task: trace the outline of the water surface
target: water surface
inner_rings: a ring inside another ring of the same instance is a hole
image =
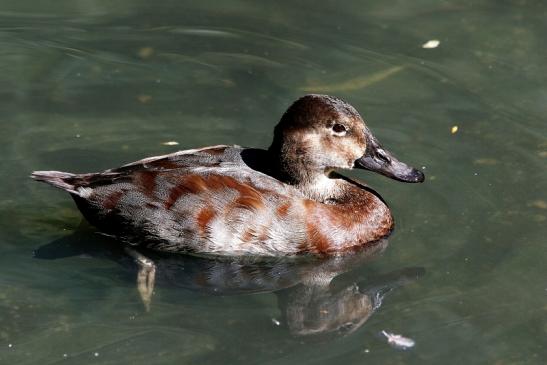
[[[0,191],[0,363],[41,364],[269,363],[480,364],[544,363],[547,359],[547,274],[545,240],[547,233],[547,125],[546,5],[537,1],[372,1],[334,2],[288,1],[265,4],[241,1],[210,2],[72,1],[47,2],[0,1],[0,173],[3,178]],[[185,258],[173,263],[170,258],[159,258],[157,286],[147,313],[136,287],[137,268],[89,228],[79,229],[81,217],[68,195],[28,179],[29,171],[51,169],[79,172],[98,171],[148,156],[205,145],[226,144],[267,147],[279,116],[295,98],[309,92],[329,93],[345,99],[358,109],[381,142],[404,161],[425,169],[428,179],[423,185],[406,185],[364,172],[354,173],[377,190],[391,206],[398,226],[382,253],[347,265],[339,262],[319,268],[291,263],[270,263],[258,268],[248,263],[217,263]],[[415,339],[416,346],[406,351],[393,349],[379,333],[384,330]],[[306,279],[322,270],[338,275],[330,292],[319,289]],[[199,274],[218,274],[219,287],[211,286]],[[438,48],[424,49],[421,45],[434,38],[440,41]],[[235,285],[230,280],[250,271],[252,276]],[[351,325],[334,322],[349,312]],[[344,308],[330,322],[323,319]],[[42,259],[32,256],[41,247]]]

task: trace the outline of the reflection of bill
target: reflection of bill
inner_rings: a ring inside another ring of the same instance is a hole
[[[371,246],[349,255],[326,258],[228,258],[224,257],[210,258],[182,255],[160,254],[148,251],[138,251],[121,246],[118,242],[79,229],[75,234],[40,247],[35,253],[36,258],[50,259],[78,255],[110,258],[127,267],[137,267],[137,288],[147,312],[153,309],[152,298],[154,290],[162,286],[174,286],[215,295],[230,295],[275,292],[278,297],[282,317],[276,325],[286,326],[294,336],[304,336],[351,333],[363,325],[380,306],[385,295],[392,290],[415,280],[425,272],[422,268],[406,268],[364,279],[358,277],[357,269],[386,248],[388,240],[382,240]]]

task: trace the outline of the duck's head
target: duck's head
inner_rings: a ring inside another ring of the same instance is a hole
[[[347,169],[360,168],[376,172],[399,181],[414,183],[424,181],[424,173],[398,160],[389,152],[384,149],[370,131],[357,111],[349,104],[337,98],[325,95],[316,95],[312,94],[300,98],[289,107],[274,130],[274,138],[269,150],[278,160],[278,169],[281,177],[289,182],[298,183],[311,179],[319,174],[327,174],[334,169]]]

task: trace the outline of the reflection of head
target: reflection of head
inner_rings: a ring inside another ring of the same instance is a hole
[[[302,286],[291,295],[291,300],[287,303],[286,314],[286,321],[292,334],[298,336],[302,336],[335,332],[351,333],[364,324],[375,310],[374,299],[368,295],[360,292],[356,285],[352,285],[334,294],[332,294],[328,288],[316,287],[308,287]]]

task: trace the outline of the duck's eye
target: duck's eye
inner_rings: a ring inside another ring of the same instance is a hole
[[[343,124],[337,123],[335,123],[332,127],[332,129],[335,133],[340,134],[344,133],[348,130],[346,128]]]

